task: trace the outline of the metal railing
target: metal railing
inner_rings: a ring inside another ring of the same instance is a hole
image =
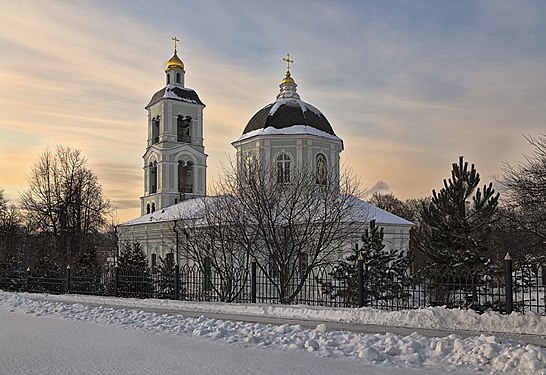
[[[385,275],[368,279],[364,273],[364,269],[357,264],[357,277],[335,278],[332,266],[315,267],[304,280],[296,273],[284,291],[295,292],[300,289],[288,303],[342,307],[358,307],[367,306],[385,310],[401,310],[437,306],[470,309],[483,312],[489,309],[506,313],[517,311],[522,313],[529,312],[546,315],[546,268],[541,264],[513,266],[512,260],[506,260],[504,273],[500,271],[487,273],[470,270],[437,270],[433,273],[421,272],[410,275]],[[212,269],[203,270],[197,265],[176,266],[170,269],[106,267],[92,270],[72,270],[68,267],[64,272],[34,273],[29,269],[25,272],[0,275],[0,289],[11,291],[24,291],[42,293],[71,293],[140,298],[151,298],[254,303],[281,303],[277,279],[266,274],[263,270],[253,263],[246,269],[235,270],[237,277],[229,278]]]

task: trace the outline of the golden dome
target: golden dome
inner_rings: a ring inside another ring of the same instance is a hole
[[[289,71],[287,70],[285,77],[281,82],[281,85],[289,84],[293,85],[297,85],[296,84],[294,80],[291,76]]]
[[[184,64],[180,58],[177,55],[176,50],[174,54],[171,58],[167,63],[166,66],[166,70],[175,69],[179,69],[184,70]]]

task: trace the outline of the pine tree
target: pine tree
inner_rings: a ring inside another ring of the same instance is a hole
[[[5,288],[9,289],[16,288],[17,284],[21,282],[24,278],[26,274],[23,264],[23,257],[21,253],[18,248],[11,248],[7,250],[7,251],[0,259],[0,279],[1,283],[0,288]]]
[[[71,288],[78,293],[88,293],[99,294],[103,293],[105,287],[101,281],[102,275],[101,268],[98,263],[96,247],[94,241],[86,241],[83,245],[76,259],[72,271],[72,279]]]
[[[142,245],[138,242],[131,243],[125,243],[121,250],[118,260],[118,266],[120,270],[127,271],[144,271],[147,267],[147,260],[146,255],[142,249]]]
[[[83,244],[82,248],[79,253],[76,259],[74,268],[78,270],[89,274],[98,272],[99,267],[96,248],[94,242],[90,241]]]
[[[411,256],[398,249],[385,250],[385,245],[383,244],[384,232],[382,227],[377,226],[376,221],[372,220],[369,227],[362,236],[362,247],[355,246],[347,257],[338,262],[331,274],[334,279],[342,282],[343,288],[334,288],[332,283],[324,285],[326,290],[330,291],[332,298],[342,298],[347,306],[356,305],[358,297],[357,272],[357,264],[359,256],[362,256],[364,264],[364,281],[365,299],[376,303],[380,300],[384,302],[403,297],[403,286],[408,280],[408,273],[411,261]]]
[[[47,238],[43,237],[35,250],[34,257],[34,261],[30,268],[33,276],[48,277],[52,277],[59,278],[64,276],[63,269],[61,265],[61,261],[55,252],[51,250],[55,247],[54,242]]]
[[[24,237],[21,222],[21,217],[19,212],[15,205],[10,204],[4,197],[4,191],[0,188],[0,278],[11,279],[15,279],[21,278],[25,275],[23,263],[23,249]],[[10,279],[9,283],[12,284]]]
[[[153,296],[153,287],[150,275],[150,271],[147,266],[147,258],[139,242],[126,243],[121,250],[118,260],[118,269],[119,275],[118,294],[127,297],[147,298]]]
[[[158,286],[159,298],[174,298],[175,278],[175,267],[174,256],[171,254],[166,254],[168,255],[164,258],[159,255],[158,277]]]
[[[437,193],[434,189],[431,203],[423,205],[421,213],[422,217],[422,225],[418,240],[418,246],[431,258],[433,268],[440,266],[448,267],[452,269],[473,268],[489,265],[490,261],[488,250],[485,245],[486,230],[491,223],[493,223],[498,204],[499,194],[495,194],[492,184],[484,185],[482,189],[478,187],[480,183],[480,176],[473,163],[470,168],[461,155],[458,163],[453,163],[452,167],[451,178],[444,181],[444,187]]]

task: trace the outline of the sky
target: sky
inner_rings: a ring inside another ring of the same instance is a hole
[[[120,222],[139,216],[143,182],[143,162],[147,133],[147,115],[144,108],[153,94],[164,86],[164,67],[173,53],[172,36],[179,38],[178,54],[186,66],[186,86],[195,89],[206,106],[204,113],[205,150],[208,155],[208,185],[218,178],[222,166],[236,153],[230,143],[238,138],[254,113],[275,100],[286,67],[282,59],[288,52],[294,61],[291,68],[301,99],[322,110],[346,148],[341,155],[368,191],[391,192],[401,199],[430,196],[432,189],[439,189],[460,155],[475,165],[485,184],[502,174],[502,163],[518,164],[532,150],[523,135],[538,136],[546,131],[546,2],[542,1],[291,1],[102,1],[24,1],[0,0],[0,187],[11,202],[18,203],[19,194],[27,189],[31,166],[43,151],[62,145],[81,149],[100,181],[105,195],[116,208],[113,219]]]

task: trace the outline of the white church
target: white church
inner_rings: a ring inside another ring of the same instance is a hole
[[[203,215],[203,202],[216,197],[207,197],[207,157],[204,146],[204,133],[203,112],[205,106],[195,90],[185,87],[185,65],[178,56],[175,43],[174,54],[168,61],[165,70],[165,87],[155,93],[146,107],[148,133],[144,155],[144,193],[141,199],[141,216],[120,225],[118,229],[121,244],[138,241],[142,246],[152,264],[158,256],[164,257],[178,247],[178,240],[174,245],[173,228],[179,220],[199,220]],[[258,156],[275,171],[277,183],[290,182],[291,170],[296,164],[306,166],[315,171],[316,184],[321,184],[326,170],[340,171],[340,154],[344,148],[343,140],[335,133],[330,123],[319,109],[301,100],[297,89],[297,85],[290,72],[290,57],[286,55],[287,69],[275,101],[260,109],[245,126],[240,137],[231,143],[236,150],[236,160],[241,163],[249,155]],[[384,243],[386,247],[407,251],[409,247],[409,234],[412,223],[359,199],[358,206],[367,213],[365,218],[358,219],[367,222],[373,220],[384,229]],[[179,264],[187,263],[185,258],[177,254]],[[355,233],[356,239],[363,233]]]

